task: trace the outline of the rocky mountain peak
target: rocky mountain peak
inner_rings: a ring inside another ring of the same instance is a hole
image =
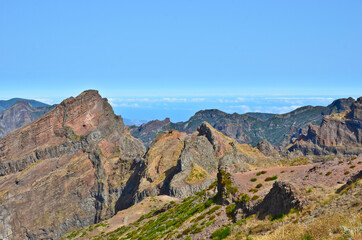
[[[82,93],[76,97],[66,99],[52,110],[35,121],[9,134],[4,138],[0,140],[0,193],[2,214],[6,219],[0,218],[0,238],[11,239],[56,239],[73,227],[80,227],[98,222],[115,214],[118,203],[124,201],[127,182],[137,169],[145,150],[141,142],[131,136],[125,127],[121,118],[115,115],[107,100],[101,97],[97,91],[91,90]],[[30,201],[33,207],[27,206]]]

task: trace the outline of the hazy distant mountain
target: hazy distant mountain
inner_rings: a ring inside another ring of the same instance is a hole
[[[216,109],[206,110],[199,111],[186,122],[173,123],[168,120],[160,121],[151,121],[138,127],[131,127],[131,133],[134,137],[139,138],[147,145],[160,133],[169,129],[173,129],[189,133],[195,131],[200,124],[205,121],[209,123],[213,127],[227,136],[235,139],[242,143],[249,143],[254,145],[266,138],[271,144],[279,146],[285,146],[289,144],[291,139],[298,137],[303,133],[306,133],[308,124],[313,124],[318,125],[322,122],[323,116],[333,113],[338,113],[349,109],[354,101],[353,98],[337,99],[327,107],[319,106],[307,106],[299,108],[291,112],[284,114],[254,113],[238,114],[237,113],[229,114]]]
[[[30,103],[33,107],[45,107],[50,106],[50,105],[34,100],[18,98],[11,98],[13,99],[5,100],[0,100],[0,111],[7,109],[14,104],[19,101],[21,101]]]
[[[123,117],[123,121],[125,125],[132,125],[139,126],[144,123],[145,123],[149,122],[145,120],[135,120],[124,118]]]
[[[54,107],[42,103],[30,100],[40,107],[35,107],[27,101],[17,101],[17,102],[1,112],[0,113],[0,138],[4,137],[4,136],[18,128],[23,126],[37,119],[44,114],[50,111]],[[5,105],[9,103],[8,101]]]

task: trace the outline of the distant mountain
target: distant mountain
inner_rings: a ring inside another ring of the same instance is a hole
[[[234,138],[241,143],[248,143],[254,146],[259,142],[266,138],[273,145],[281,147],[287,146],[293,138],[298,138],[302,133],[306,133],[308,124],[313,124],[317,125],[321,124],[324,115],[342,112],[349,109],[354,101],[353,98],[337,99],[328,106],[307,106],[299,108],[291,112],[284,114],[253,113],[239,114],[235,113],[229,114],[216,109],[206,110],[199,111],[186,122],[173,123],[166,119],[162,121],[157,120],[146,123],[138,127],[133,126],[129,128],[133,137],[140,138],[147,146],[160,133],[168,129],[172,129],[189,133],[195,131],[202,122],[206,121],[214,128],[229,137]]]
[[[39,102],[35,105],[46,105],[41,107],[35,107],[26,101],[18,101],[8,108],[0,112],[0,138],[4,137],[4,136],[18,128],[23,126],[37,119],[44,114],[50,111],[55,106],[50,106]]]
[[[19,98],[11,98],[13,99],[5,100],[0,100],[0,111],[2,111],[9,108],[11,106],[17,102],[21,101],[30,103],[33,107],[46,107],[50,106],[50,105],[34,100]]]
[[[130,126],[132,125],[139,126],[144,123],[148,123],[147,122],[146,120],[135,120],[124,118],[123,117],[123,121],[125,125],[130,125]]]

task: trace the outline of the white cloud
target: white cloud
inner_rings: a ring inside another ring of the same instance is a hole
[[[223,99],[219,98],[218,101],[221,103],[236,103],[243,102],[247,100],[246,98],[236,97],[238,98],[230,99]]]
[[[189,102],[203,102],[207,100],[204,98],[193,98],[189,100],[191,101]]]
[[[44,103],[51,105],[55,103],[54,99],[46,98],[36,98],[38,99],[34,99],[34,100]]]
[[[169,102],[187,102],[187,99],[185,98],[163,98],[162,101]]]

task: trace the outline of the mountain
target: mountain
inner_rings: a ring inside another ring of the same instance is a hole
[[[131,136],[125,127],[121,118],[115,115],[107,100],[101,98],[97,91],[90,90],[84,92],[75,98],[68,98],[58,105],[54,109],[28,125],[12,132],[0,140],[0,238],[7,239],[57,239],[71,229],[88,225],[107,219],[115,214],[117,202],[121,199],[122,191],[126,186],[129,178],[135,170],[134,166],[145,151],[141,142]]]
[[[352,103],[351,108],[342,112],[324,116],[323,120],[320,126],[313,125],[309,125],[308,131],[306,135],[301,135],[289,149],[289,151],[300,151],[305,155],[309,154],[318,155],[325,155],[332,154],[337,155],[341,154],[346,155],[358,155],[362,154],[362,96]]]
[[[132,136],[129,129],[136,129],[125,125],[121,116],[115,115],[110,104],[94,90],[88,90],[75,97],[68,98],[34,121],[9,133],[0,140],[0,239],[208,239],[239,238],[290,239],[294,233],[299,239],[310,233],[312,239],[321,232],[337,237],[345,233],[341,226],[351,229],[351,234],[358,233],[356,226],[362,222],[358,214],[360,203],[360,182],[362,167],[362,158],[353,154],[325,156],[322,162],[312,162],[314,152],[303,151],[304,142],[315,144],[315,147],[335,147],[347,149],[361,149],[360,140],[361,97],[356,101],[348,99],[337,100],[328,107],[305,107],[283,115],[250,115],[227,114],[217,110],[200,111],[186,123],[171,123],[170,119],[152,121],[139,127],[139,133],[158,133],[162,128],[166,129],[151,140],[147,150],[140,140]],[[292,142],[287,152],[277,151],[269,140],[279,135],[275,134],[253,146],[228,136],[203,119],[213,122],[214,126],[225,126],[232,133],[234,123],[244,121],[242,127],[250,130],[267,123],[271,130],[285,132],[282,126],[299,125],[315,121],[320,117],[321,112],[325,115],[319,127],[310,125],[307,133]],[[19,102],[8,109],[14,115],[28,111],[18,109],[33,107],[27,103]],[[318,231],[312,231],[315,221],[321,224]],[[329,222],[330,216],[338,216],[338,221]],[[358,224],[347,223],[348,219]],[[333,152],[320,152],[325,155]],[[355,234],[350,237],[361,237]]]
[[[147,152],[140,141],[131,136],[121,117],[115,115],[107,100],[102,98],[97,91],[90,90],[84,92],[75,98],[68,98],[35,121],[10,133],[0,141],[0,239],[58,239],[67,232],[106,220],[114,216],[118,211],[126,209],[148,197],[165,194],[171,197],[184,198],[192,195],[208,186],[216,179],[217,169],[220,164],[229,166],[236,171],[250,170],[262,165],[268,158],[257,149],[245,144],[241,144],[217,131],[204,121],[196,131],[190,134],[173,131],[167,131],[156,138]]]
[[[17,102],[21,101],[22,102],[27,102],[34,107],[49,107],[50,105],[34,100],[25,99],[21,98],[13,98],[9,100],[0,100],[0,111],[2,111],[9,108],[9,107],[13,105]]]
[[[254,146],[265,138],[273,145],[281,147],[287,146],[293,138],[298,138],[301,134],[306,132],[308,124],[314,124],[319,125],[322,121],[324,115],[328,115],[334,113],[339,113],[349,109],[354,101],[353,98],[337,99],[327,107],[319,106],[307,106],[299,108],[289,113],[283,114],[262,114],[264,113],[229,114],[216,109],[199,111],[186,122],[173,123],[166,119],[162,121],[157,120],[146,123],[138,127],[134,126],[130,126],[130,131],[133,136],[142,140],[147,146],[159,133],[169,129],[172,129],[189,133],[195,131],[202,122],[206,121],[213,127],[227,136],[236,139],[238,142],[251,144]]]
[[[55,107],[53,106],[34,107],[27,101],[18,101],[0,113],[0,138],[4,137],[4,136],[18,128],[30,123],[49,111]]]
[[[131,125],[140,126],[142,124],[148,122],[145,120],[135,120],[124,118],[123,117],[124,124],[127,125]]]

